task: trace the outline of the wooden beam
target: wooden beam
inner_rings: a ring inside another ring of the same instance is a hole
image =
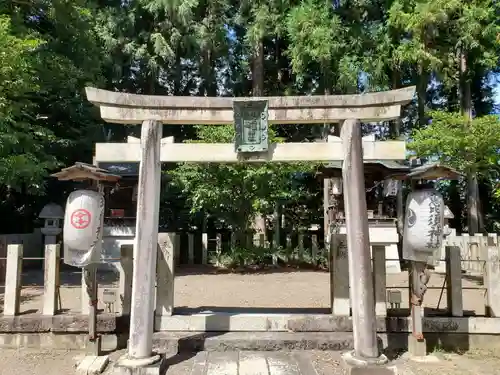
[[[256,154],[250,154],[246,156],[234,152],[234,144],[176,143],[171,144],[165,143],[161,144],[160,158],[161,162],[171,162],[175,163],[186,162],[193,162],[206,163],[210,162],[219,163],[250,162],[286,162],[309,161],[326,161],[343,160],[344,154],[341,141],[335,140],[327,143],[287,143],[271,144],[268,152]],[[141,151],[139,143],[96,143],[95,162],[136,162],[140,160]],[[364,140],[363,145],[364,160],[404,160],[406,156],[405,141],[368,141]]]
[[[109,105],[100,105],[101,118],[109,123],[138,124],[149,119],[166,124],[189,125],[193,124],[208,125],[225,125],[234,123],[233,112],[232,108],[195,108],[191,109],[179,108],[120,107]],[[334,123],[349,119],[359,119],[365,122],[376,122],[396,119],[400,117],[401,109],[400,103],[391,105],[360,107],[335,107],[313,108],[278,108],[269,110],[269,122],[277,124],[301,124]]]

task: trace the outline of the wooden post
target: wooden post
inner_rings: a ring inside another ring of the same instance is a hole
[[[188,233],[188,264],[192,265],[193,263],[194,265],[194,233],[190,233],[192,232]]]
[[[138,187],[136,225],[136,237],[134,249],[132,298],[130,328],[128,347],[128,357],[132,359],[143,359],[152,356],[152,340],[154,321],[153,322],[155,276],[157,255],[158,231],[161,176],[160,147],[162,132],[162,124],[157,121],[149,120],[143,122],[141,133],[141,156]]]
[[[352,304],[352,310],[354,345],[354,354],[356,358],[368,360],[377,359],[379,355],[376,327],[373,278],[370,251],[369,232],[364,178],[363,151],[361,133],[361,126],[357,120],[345,120],[341,129],[341,135],[344,152],[344,159],[342,170],[344,189],[344,203],[345,207],[349,266],[349,279],[351,300],[356,302]]]
[[[488,234],[488,249],[486,263],[486,267],[484,279],[484,283],[487,291],[486,312],[488,316],[495,317],[500,317],[500,252],[498,246],[497,234]]]
[[[222,253],[222,237],[221,233],[217,233],[216,236],[216,254],[217,262],[216,266],[218,267],[221,265],[217,263],[220,258],[220,254]]]
[[[231,250],[235,248],[237,244],[237,236],[235,232],[233,230],[230,235],[230,248]]]
[[[56,243],[56,236],[47,235],[45,239],[44,275],[44,294],[42,315],[51,316],[56,315],[57,307],[59,287],[58,282],[60,259],[60,245]]]
[[[13,316],[19,314],[20,306],[21,282],[23,251],[23,244],[9,244],[7,247],[7,253],[6,270],[4,302],[4,310],[3,314],[6,316]]]
[[[89,323],[89,339],[92,343],[97,340],[97,305],[98,301],[97,294],[98,293],[97,288],[98,288],[97,281],[97,264],[93,263],[90,263],[82,269],[83,276],[85,280],[87,299],[89,301],[87,309],[88,309]],[[95,351],[93,350],[97,349],[97,353],[91,353],[95,355],[99,355],[99,351],[96,347],[90,346],[90,350]]]
[[[311,253],[313,261],[313,264],[316,265],[318,264],[317,260],[318,254],[318,239],[316,234],[313,234],[312,237],[312,246]]]
[[[181,238],[180,234],[176,233],[175,232],[173,242],[174,240],[174,261],[176,265],[179,265],[181,260],[180,256],[181,250]]]
[[[302,231],[298,233],[298,257],[299,261],[302,261],[304,257],[304,234]]]
[[[155,320],[156,320],[155,326],[160,327],[162,316],[170,316],[173,314],[174,304],[174,285],[175,277],[174,254],[174,249],[175,233],[159,233],[158,238],[158,242],[159,246],[158,250],[157,271],[157,279]]]
[[[448,308],[452,316],[459,317],[463,317],[462,277],[461,272],[461,266],[460,251],[459,247],[451,246],[446,246],[446,262],[447,270],[446,274],[447,282],[447,294]]]
[[[372,245],[373,267],[373,271],[375,294],[374,292],[375,300],[375,311],[377,316],[381,316],[385,317],[387,315],[386,292],[386,250],[385,246],[381,245]]]
[[[274,221],[274,225],[273,244],[273,248],[277,250],[280,246],[281,240],[281,214],[282,216],[281,209],[281,204],[282,203],[278,202],[275,204]]]
[[[119,291],[121,306],[121,312],[122,316],[129,316],[131,308],[132,289],[133,271],[133,245],[122,245],[120,249],[121,256],[120,258],[121,268],[120,266],[119,287]]]
[[[86,269],[82,268],[81,279],[81,314],[84,315],[88,315],[90,310],[89,311],[90,299],[88,293],[89,286],[90,287],[91,287],[87,282],[87,278],[85,275],[85,270]]]

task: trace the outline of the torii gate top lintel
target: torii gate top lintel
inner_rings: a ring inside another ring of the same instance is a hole
[[[100,107],[102,119],[111,123],[138,124],[146,120],[155,120],[170,124],[233,124],[233,101],[267,100],[269,109],[269,122],[285,124],[290,123],[313,123],[338,122],[348,119],[357,119],[363,121],[381,121],[395,119],[400,116],[401,106],[410,102],[413,98],[415,91],[415,86],[387,91],[350,95],[279,96],[258,98],[254,97],[241,98],[221,97],[167,96],[141,95],[109,91],[90,87],[86,88],[87,100]]]

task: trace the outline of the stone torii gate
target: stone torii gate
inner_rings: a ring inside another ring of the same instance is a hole
[[[86,87],[87,100],[100,107],[101,116],[106,122],[126,124],[142,124],[141,143],[108,143],[96,145],[96,161],[117,162],[140,162],[137,202],[136,233],[134,252],[130,332],[127,357],[123,359],[122,366],[131,368],[159,366],[160,358],[152,354],[152,338],[154,327],[154,295],[159,212],[161,167],[161,162],[218,162],[222,163],[247,162],[343,161],[343,176],[348,248],[350,292],[351,299],[356,302],[352,305],[354,345],[353,359],[365,363],[379,363],[381,359],[377,343],[375,317],[375,308],[363,169],[363,160],[405,160],[405,143],[401,141],[384,141],[362,140],[359,122],[377,122],[396,119],[401,115],[401,107],[411,101],[415,91],[414,86],[391,91],[353,95],[295,96],[256,98],[201,97],[149,96],[114,92]],[[266,123],[291,124],[339,123],[341,127],[341,138],[331,137],[324,143],[292,143],[270,144],[267,150],[262,152],[237,152],[234,144],[172,143],[162,142],[162,124],[197,124],[210,125],[233,124],[235,120],[233,111],[236,103],[260,102],[266,105],[265,117]]]

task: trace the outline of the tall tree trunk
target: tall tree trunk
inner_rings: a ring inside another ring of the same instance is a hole
[[[425,114],[426,103],[426,99],[428,80],[428,74],[421,65],[418,67],[417,86],[417,100],[418,122],[418,127],[425,127],[427,124],[427,120]]]
[[[213,56],[212,50],[208,47],[202,51],[202,75],[203,81],[201,91],[205,96],[217,96],[217,87],[216,80],[215,76],[216,72],[214,65]]]
[[[254,51],[252,69],[252,88],[253,96],[259,97],[263,96],[264,89],[264,51],[263,40],[260,40],[255,47]],[[260,213],[255,216],[254,221],[253,228],[257,235],[266,234],[266,224],[265,217]]]
[[[175,75],[173,81],[173,95],[176,96],[182,95],[181,94],[182,70],[181,59],[181,55],[178,47],[177,51],[179,52],[176,54],[175,65],[174,69]]]
[[[253,96],[263,96],[264,88],[264,49],[263,40],[260,40],[255,47],[254,52],[253,58],[252,75],[252,82]]]
[[[402,259],[402,248],[403,240],[405,205],[404,207],[403,186],[403,181],[400,181],[400,185],[396,197],[396,215],[397,219],[396,223],[396,227],[399,238],[398,245],[398,250],[400,258]],[[401,123],[402,125],[401,117],[397,118],[389,123],[389,137],[392,139],[397,139],[400,137],[401,129]],[[393,89],[397,89],[401,87],[401,80],[400,75],[398,70],[391,70],[391,81],[392,79],[391,88]]]
[[[469,170],[467,174],[467,195],[468,217],[468,231],[470,235],[473,235],[480,232],[480,214],[479,191],[477,175],[476,171]],[[460,78],[461,100],[461,106],[462,112],[469,122],[471,121],[473,116],[470,78],[468,73],[468,59],[466,51],[465,52],[462,48],[459,53],[460,63]]]
[[[323,178],[323,203],[324,225],[324,241],[327,245],[330,241],[331,237],[334,226],[333,226],[338,214],[338,197],[332,194],[332,190],[333,186],[331,178]],[[331,95],[331,80],[330,65],[328,61],[322,64],[324,92],[325,95]],[[324,124],[322,137],[324,142],[328,142],[328,136],[331,135],[340,136],[340,125]]]

